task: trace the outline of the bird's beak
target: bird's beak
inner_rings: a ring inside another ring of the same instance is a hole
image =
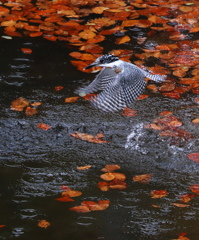
[[[85,70],[88,69],[89,69],[93,67],[97,66],[97,64],[95,62],[89,65],[84,68]]]

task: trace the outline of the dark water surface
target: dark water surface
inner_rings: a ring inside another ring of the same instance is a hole
[[[195,107],[193,101],[194,96],[188,95],[179,100],[171,99],[145,91],[150,97],[134,104],[133,108],[138,110],[138,116],[130,118],[121,116],[121,113],[110,114],[104,113],[92,108],[88,102],[82,100],[71,104],[63,103],[66,97],[74,96],[74,90],[88,80],[93,79],[93,75],[79,72],[70,64],[69,49],[62,43],[56,43],[45,40],[16,39],[10,40],[1,39],[0,78],[1,105],[0,112],[0,223],[7,225],[0,230],[0,239],[59,240],[99,239],[110,240],[167,240],[176,238],[180,232],[186,232],[191,240],[199,240],[198,222],[199,214],[198,210],[199,204],[198,198],[193,198],[186,208],[177,208],[171,204],[179,201],[179,196],[186,193],[190,193],[189,186],[195,184],[199,184],[199,165],[188,159],[186,155],[193,152],[198,152],[198,143],[199,129],[190,122],[198,116],[199,108]],[[183,123],[183,128],[192,134],[195,138],[176,144],[172,144],[169,139],[164,140],[158,136],[158,132],[143,128],[143,124],[152,122],[164,110],[172,111]],[[100,180],[101,169],[107,164],[118,164],[121,168],[120,172],[126,174],[128,187],[124,191],[113,190],[103,192],[97,188],[97,184]],[[87,213],[77,213],[67,209],[79,204],[86,199],[95,201],[109,199],[111,204],[106,210]],[[42,102],[36,115],[26,117],[23,112],[17,112],[10,109],[11,102],[19,97],[23,97],[32,102]],[[103,132],[110,143],[106,144],[94,144],[71,138],[70,133],[76,131],[92,134]],[[83,191],[82,196],[75,198],[75,202],[69,203],[64,203],[53,200],[61,196],[61,185],[67,185],[73,189]],[[147,184],[136,183],[131,180],[133,176],[147,173],[153,173],[153,180]],[[167,190],[170,194],[161,199],[152,199],[149,194],[153,190]],[[37,224],[41,219],[45,219],[51,223],[50,227],[46,229],[39,228]],[[47,131],[37,128],[37,123],[46,123],[53,127]],[[21,47],[30,47],[34,52],[29,55],[21,52]],[[93,165],[88,171],[78,171],[76,167],[85,165]],[[61,85],[65,87],[62,91],[56,92],[53,87]],[[160,206],[161,208],[152,207],[152,204]]]

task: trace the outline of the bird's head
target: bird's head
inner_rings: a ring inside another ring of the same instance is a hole
[[[115,56],[111,54],[106,54],[96,59],[96,61],[84,68],[87,69],[94,67],[113,67],[115,64],[114,63],[119,60],[119,57]]]

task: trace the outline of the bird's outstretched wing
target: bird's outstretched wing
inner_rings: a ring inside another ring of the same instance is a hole
[[[138,81],[134,81],[126,83],[126,81],[122,81],[119,76],[119,74],[118,74],[113,84],[111,84],[102,92],[96,97],[93,99],[92,104],[96,107],[104,111],[109,112],[119,111],[125,107],[127,107],[134,102],[144,89],[146,85],[146,82],[144,81],[144,77],[141,77],[136,80]]]
[[[113,69],[104,67],[91,83],[87,86],[79,89],[75,92],[81,96],[85,96],[87,94],[103,90],[105,90],[110,83],[113,82],[117,74]]]

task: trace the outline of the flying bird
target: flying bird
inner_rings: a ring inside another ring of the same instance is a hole
[[[106,54],[96,59],[96,61],[84,68],[87,69],[94,67],[103,67],[99,74],[95,78],[91,84],[84,88],[80,88],[77,92],[80,96],[84,96],[90,93],[101,91],[97,96],[93,98],[92,104],[96,107],[102,110],[107,112],[111,112],[118,111],[132,104],[144,90],[146,85],[145,77],[149,78],[154,81],[160,83],[165,80],[166,76],[158,75],[153,75],[141,69],[137,66],[131,63],[124,61],[120,60],[119,57],[115,56],[111,54]]]

